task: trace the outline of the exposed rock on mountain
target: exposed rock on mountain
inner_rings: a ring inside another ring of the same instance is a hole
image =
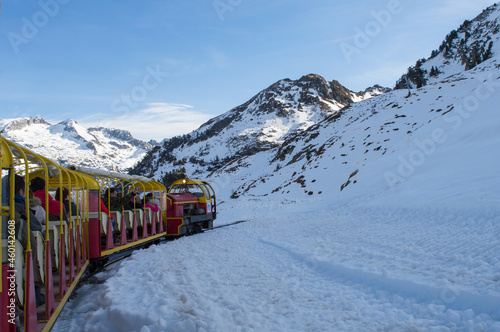
[[[219,116],[208,121],[195,131],[186,135],[166,140],[163,145],[152,150],[137,166],[132,172],[163,178],[171,168],[181,166],[186,167],[189,172],[193,173],[216,169],[234,159],[264,151],[280,146],[290,135],[301,132],[352,103],[367,99],[379,94],[385,93],[389,89],[378,86],[371,87],[362,92],[356,93],[349,90],[336,81],[329,82],[319,75],[309,74],[297,80],[285,79],[279,81],[262,91],[245,103]]]
[[[396,83],[395,89],[406,89],[410,84],[410,88],[419,88],[426,85],[430,81],[438,76],[443,77],[449,76],[464,70],[469,70],[481,63],[489,59],[500,50],[500,46],[498,40],[498,35],[500,31],[500,15],[498,9],[498,5],[494,4],[483,11],[482,13],[472,20],[465,20],[463,24],[456,30],[451,31],[446,37],[438,49],[434,50],[428,59],[421,59],[416,62],[415,66],[410,67],[406,73]]]

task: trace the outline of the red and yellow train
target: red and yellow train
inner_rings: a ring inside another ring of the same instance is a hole
[[[157,243],[163,238],[186,235],[212,228],[217,214],[215,192],[208,182],[201,180],[183,179],[174,183],[168,192],[163,184],[149,178],[72,166],[65,168],[47,158],[35,153],[0,136],[0,162],[2,171],[0,216],[2,269],[0,283],[0,331],[50,331],[70,295],[86,272],[101,266],[111,258],[127,251]],[[30,185],[36,182],[45,184],[45,189],[34,193],[41,198],[44,217],[34,217],[34,211],[29,199]],[[37,219],[46,219],[40,229],[35,228]],[[116,200],[111,194],[112,190],[120,194]],[[139,196],[135,199],[127,200],[130,196]]]

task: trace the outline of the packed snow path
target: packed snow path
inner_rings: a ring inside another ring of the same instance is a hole
[[[263,200],[257,202],[241,201],[218,219],[218,223],[244,217],[248,222],[185,238],[137,252],[118,267],[104,274],[107,280],[98,290],[101,294],[92,293],[92,287],[85,286],[76,300],[70,303],[55,330],[92,331],[339,331],[366,330],[435,330],[500,331],[500,212],[491,208],[478,211],[455,208],[433,208],[419,209],[362,207],[332,207],[325,212],[325,204],[302,202],[285,205]]]

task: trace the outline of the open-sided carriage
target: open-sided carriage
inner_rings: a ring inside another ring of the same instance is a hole
[[[0,215],[2,268],[0,288],[0,331],[13,331],[17,328],[26,331],[49,331],[75,287],[89,267],[95,268],[100,266],[110,257],[121,252],[159,242],[160,238],[166,236],[166,220],[167,198],[166,189],[162,184],[148,178],[76,167],[65,168],[50,160],[0,136],[1,149],[0,160],[2,175],[0,191],[1,201]],[[150,208],[138,209],[132,204],[130,209],[110,210],[110,202],[104,202],[101,196],[102,192],[111,187],[120,189],[123,195],[132,189],[146,201],[145,193],[150,193],[155,211]],[[30,229],[31,218],[29,198],[30,184],[34,179],[45,184],[43,198],[46,221],[40,232]],[[54,201],[56,191],[63,193],[67,188],[69,205],[66,209],[62,201]],[[16,182],[20,177],[24,182],[23,191],[16,190]],[[19,212],[21,199],[20,193],[25,195],[23,211]]]

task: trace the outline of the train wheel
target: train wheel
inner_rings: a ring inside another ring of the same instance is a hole
[[[203,231],[202,225],[201,223],[197,223],[193,225],[193,232],[194,234],[198,233],[202,233]]]

